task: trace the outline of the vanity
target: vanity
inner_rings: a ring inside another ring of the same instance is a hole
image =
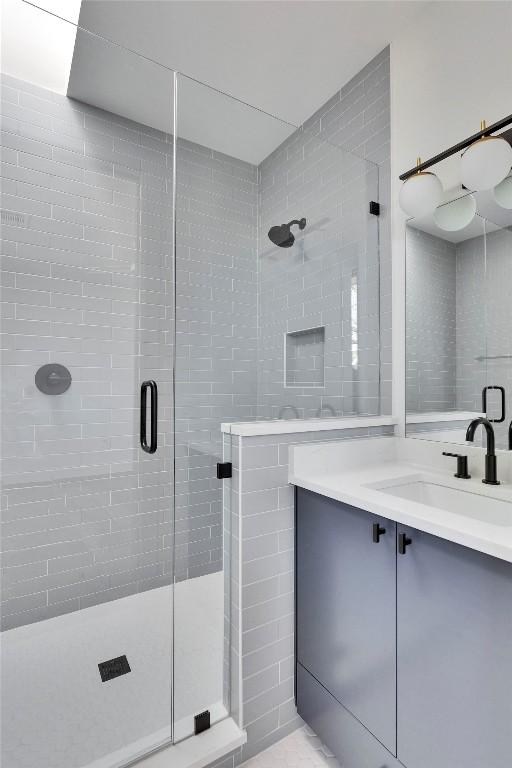
[[[461,451],[461,445],[393,437],[384,437],[318,445],[304,445],[291,448],[289,480],[295,487],[296,583],[296,702],[299,713],[333,752],[345,768],[511,768],[512,757],[512,453],[498,454],[499,487],[482,484],[484,453],[478,447],[464,446],[471,479],[454,478],[455,464],[442,452]]]

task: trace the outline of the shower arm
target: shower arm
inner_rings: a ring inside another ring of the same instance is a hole
[[[289,222],[286,226],[289,228],[294,225],[298,225],[299,229],[303,230],[305,228],[306,224],[306,220],[307,219],[303,218],[299,220],[293,220]]]

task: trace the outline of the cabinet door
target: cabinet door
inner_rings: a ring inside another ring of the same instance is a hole
[[[512,565],[432,536],[398,525],[398,534],[405,532],[411,541],[404,555],[397,554],[397,629],[398,651],[397,690],[398,708],[397,755],[401,762],[410,768],[511,768],[512,757]]]
[[[376,517],[364,511],[302,489],[297,489],[297,552],[296,556],[297,612],[297,659],[316,679],[394,754],[396,744],[396,581],[395,524]],[[378,522],[385,530],[377,544],[372,541],[372,526]]]

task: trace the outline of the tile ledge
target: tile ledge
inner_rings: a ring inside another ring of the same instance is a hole
[[[409,412],[406,416],[406,421],[408,424],[431,423],[449,422],[466,421],[470,421],[475,418],[486,415],[480,412],[464,411],[447,411],[415,412]]]
[[[398,423],[398,418],[391,416],[363,416],[361,417],[330,418],[324,419],[303,419],[273,420],[246,422],[222,423],[220,430],[224,433],[243,436],[254,436],[274,434],[285,434],[307,432],[315,432],[335,430],[345,430],[369,427],[388,426],[393,426]]]

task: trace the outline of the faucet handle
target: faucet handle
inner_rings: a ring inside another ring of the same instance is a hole
[[[457,478],[462,479],[470,479],[471,477],[468,471],[468,459],[467,455],[460,454],[448,452],[443,452],[442,454],[443,456],[452,457],[457,459],[457,472],[453,475]]]

